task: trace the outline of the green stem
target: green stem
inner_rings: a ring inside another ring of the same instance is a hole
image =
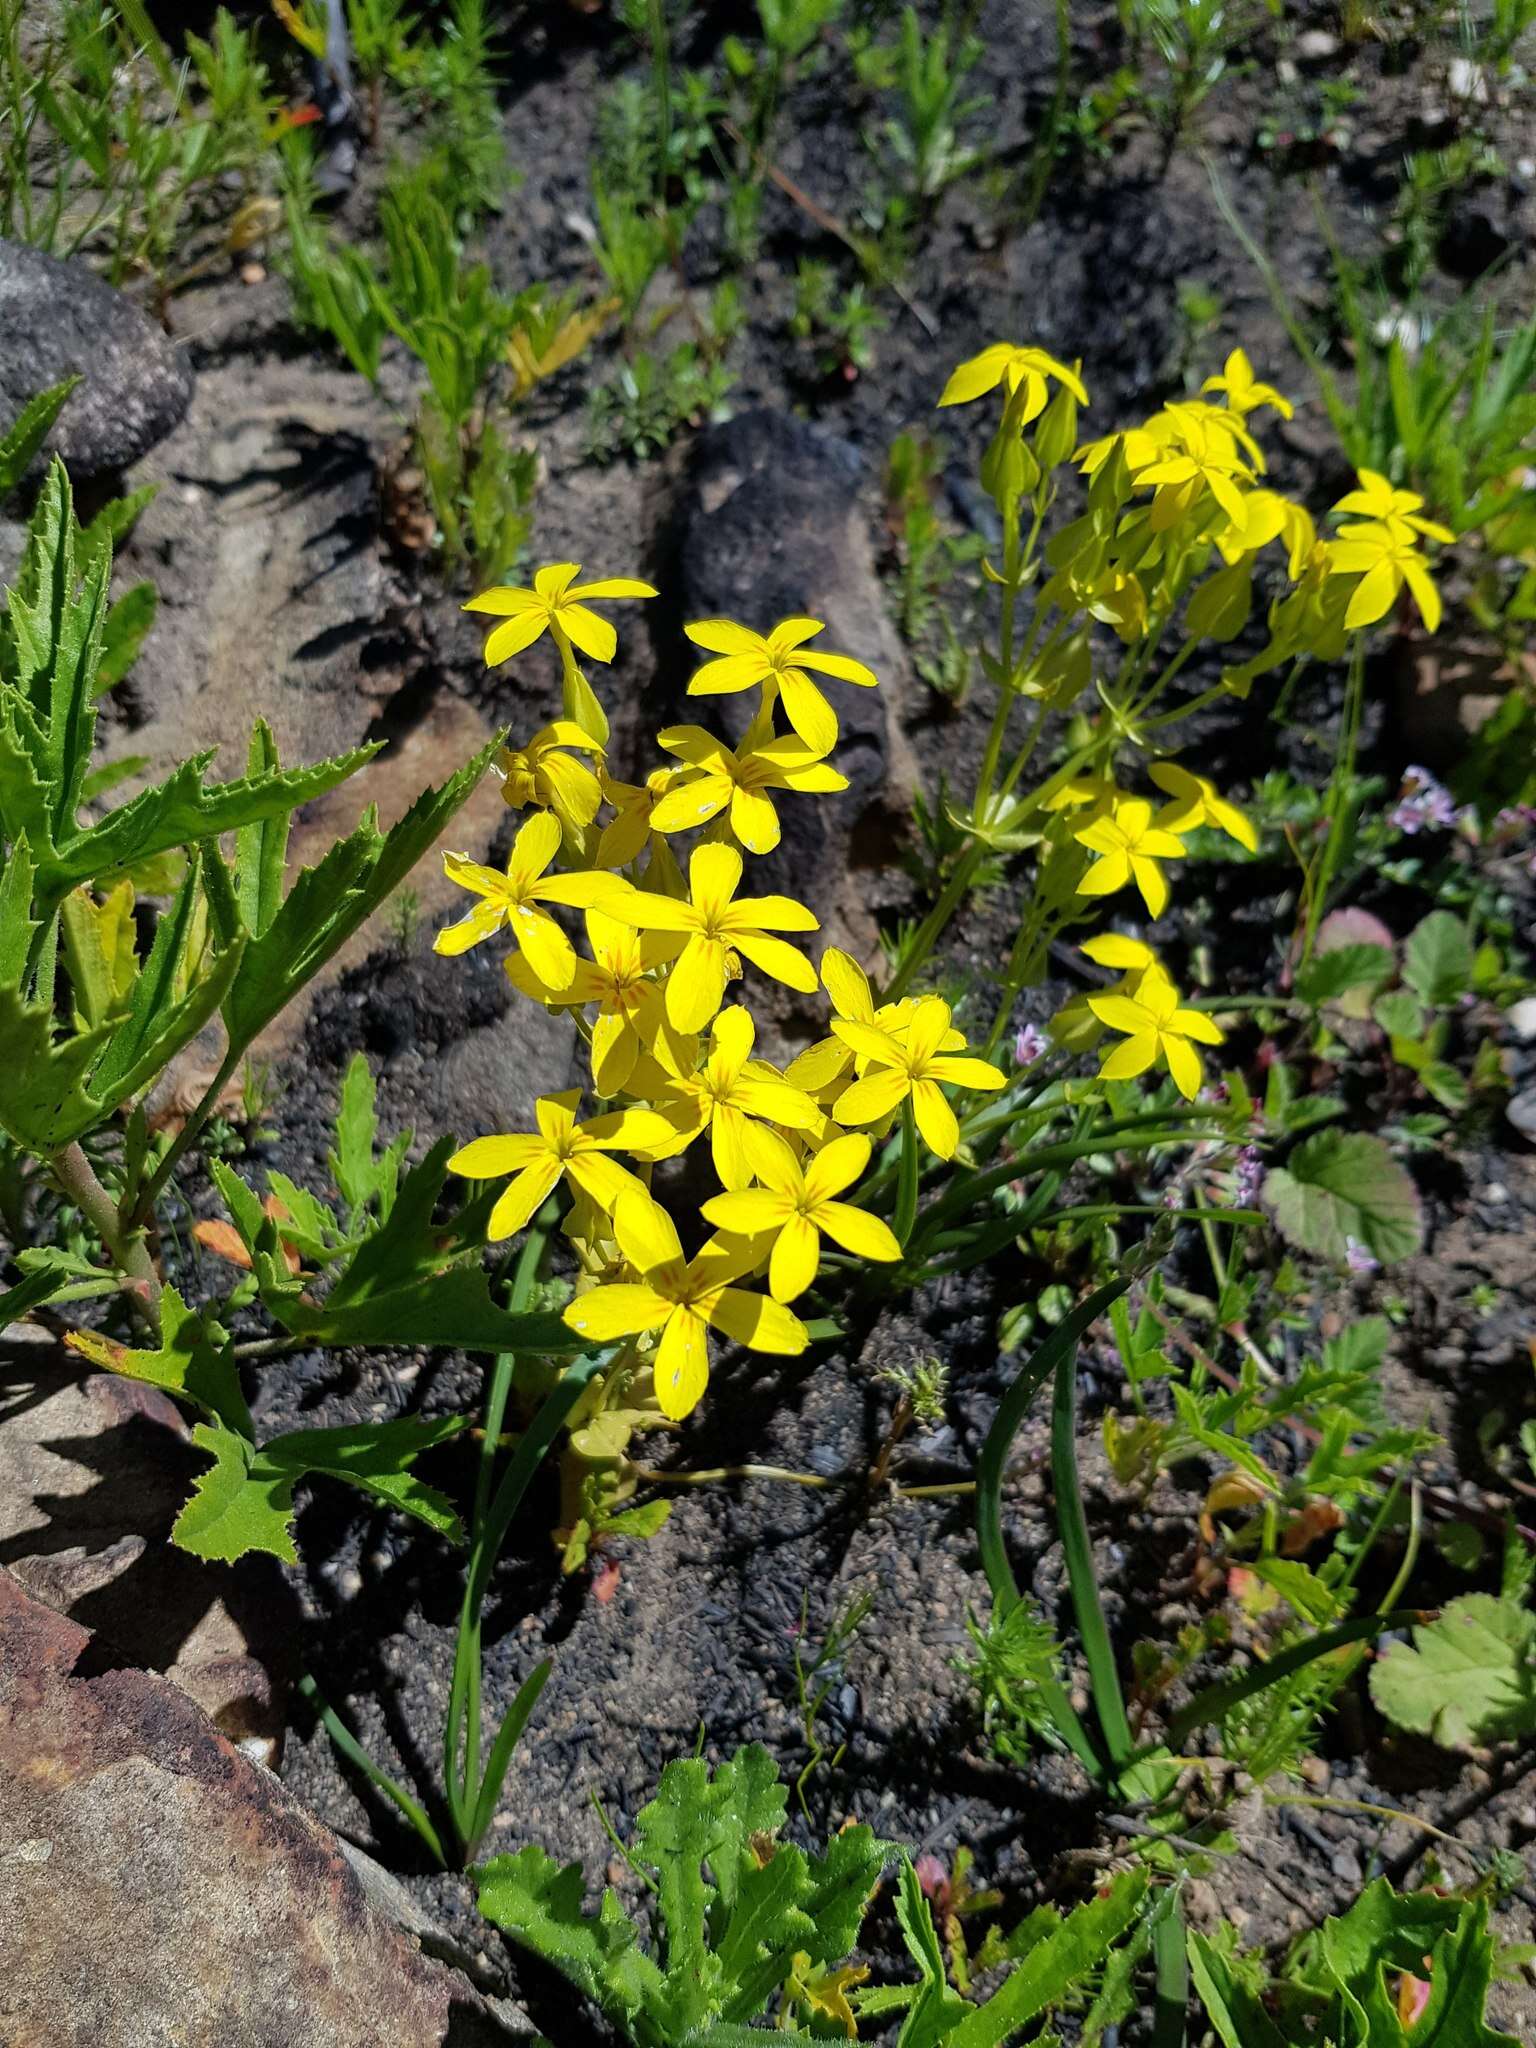
[[[161,1161],[140,1189],[129,1216],[123,1220],[128,1230],[141,1230],[153,1212],[154,1205],[180,1160],[197,1137],[245,1055],[246,1047],[242,1044],[229,1048],[222,1064],[180,1131],[176,1134]]]
[[[903,1102],[897,1198],[892,1228],[898,1242],[905,1247],[911,1235],[916,1217],[919,1191],[919,1141],[911,1095]]]
[[[977,1528],[978,1547],[999,1620],[1006,1617],[1019,1603],[1022,1596],[1008,1557],[1002,1528],[1001,1497],[1004,1474],[1013,1442],[1038,1392],[1063,1359],[1071,1360],[1083,1332],[1133,1283],[1134,1271],[1106,1284],[1071,1311],[1034,1352],[1006,1392],[986,1436],[976,1468]],[[1053,1678],[1040,1684],[1042,1703],[1053,1726],[1096,1782],[1105,1780],[1104,1763],[1059,1681]]]
[[[124,1294],[141,1321],[150,1329],[159,1331],[160,1282],[142,1232],[123,1223],[115,1203],[102,1186],[81,1145],[75,1141],[47,1161],[53,1178],[65,1197],[77,1207],[96,1232],[125,1282]]]
[[[1116,1779],[1134,1754],[1134,1745],[1099,1589],[1082,1493],[1076,1451],[1076,1370],[1077,1342],[1064,1350],[1056,1367],[1052,1415],[1051,1456],[1057,1522],[1073,1604],[1087,1665],[1096,1714]]]
[[[1357,634],[1348,669],[1339,750],[1330,784],[1326,835],[1317,860],[1309,876],[1303,945],[1300,966],[1304,968],[1311,959],[1317,931],[1342,856],[1346,822],[1353,797],[1355,768],[1364,702],[1364,636]]]
[[[959,856],[933,907],[925,918],[907,951],[905,958],[881,997],[883,1003],[896,1002],[905,994],[919,968],[925,964],[958,905],[966,893],[985,849],[980,841],[973,839]]]

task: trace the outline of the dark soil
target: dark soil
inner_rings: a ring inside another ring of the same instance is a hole
[[[900,1447],[906,1482],[963,1481],[1016,1360],[998,1355],[997,1318],[1050,1277],[1015,1256],[877,1320],[857,1348],[790,1365],[733,1357],[683,1431],[648,1454],[679,1472],[768,1463],[831,1482],[818,1488],[753,1479],[679,1488],[664,1532],[568,1579],[550,1542],[554,1481],[529,1503],[497,1581],[486,1630],[493,1712],[545,1655],[555,1672],[513,1769],[487,1851],[535,1840],[628,1888],[596,1808],[623,1834],[669,1756],[764,1740],[793,1778],[809,1760],[795,1699],[794,1656],[861,1592],[874,1600],[818,1728],[828,1753],[803,1786],[815,1836],[853,1815],[945,1859],[965,1844],[1014,1919],[1038,1897],[1078,1891],[1127,1841],[1074,1769],[1049,1757],[1015,1771],[989,1755],[964,1671],[968,1615],[986,1603],[966,1496],[897,1503],[866,1485],[895,1406],[887,1373],[934,1354],[950,1369],[946,1423]],[[860,452],[870,525],[881,532],[880,467],[896,432],[933,430],[933,402],[948,367],[993,339],[1017,335],[1084,362],[1096,425],[1106,428],[1214,368],[1234,342],[1298,398],[1310,389],[1262,286],[1216,209],[1214,174],[1307,317],[1324,299],[1329,258],[1313,187],[1348,249],[1375,246],[1395,196],[1399,158],[1449,121],[1443,61],[1366,43],[1298,73],[1278,27],[1246,51],[1195,123],[1208,162],[1145,131],[1055,176],[1032,225],[1011,218],[1020,182],[969,180],[938,207],[865,377],[808,392],[783,330],[798,256],[842,254],[800,207],[770,189],[762,257],[746,278],[733,407],[788,406]],[[1316,1274],[1306,1306],[1319,1333],[1387,1303],[1397,1319],[1389,1387],[1396,1419],[1437,1427],[1439,1512],[1536,1522],[1536,1503],[1489,1461],[1532,1405],[1528,1347],[1536,1324],[1536,1158],[1509,1129],[1491,1126],[1447,1139],[1416,1161],[1429,1219],[1426,1253],[1405,1267],[1350,1286]],[[1406,1882],[1430,1847],[1458,1881],[1476,1856],[1536,1840],[1536,1764],[1529,1753],[1469,1761],[1392,1735],[1359,1686],[1345,1698],[1305,1790],[1357,1805],[1236,1809],[1234,1855],[1193,1892],[1195,1915],[1237,1918],[1247,1940],[1274,1943],[1348,1901],[1372,1871]],[[328,1488],[306,1500],[298,1525],[306,1664],[376,1757],[429,1801],[436,1776],[460,1585],[456,1561],[435,1541]],[[377,1069],[385,1127],[435,1136],[456,1047],[497,1044],[509,998],[493,961],[436,962],[423,932],[379,951],[316,1003],[301,1051],[286,1062],[267,1161],[322,1189],[328,1125],[344,1060],[360,1043]],[[591,265],[570,218],[587,210],[592,105],[636,60],[609,17],[553,7],[511,24],[505,131],[524,183],[485,239],[499,282],[587,278]],[[1141,1504],[1111,1483],[1098,1444],[1099,1413],[1120,1391],[1112,1353],[1084,1352],[1084,1461],[1093,1527],[1123,1658],[1140,1636],[1164,1641],[1198,1611],[1194,1523],[1207,1475],[1191,1470]],[[527,420],[545,461],[535,556],[642,574],[661,554],[674,461],[596,468],[582,454],[587,359],[542,391]],[[397,1818],[300,1715],[288,1743],[284,1776],[317,1813],[405,1874],[453,1934],[513,1985],[559,2048],[595,2030],[476,1919],[467,1885],[431,1873]],[[261,1428],[475,1407],[482,1367],[457,1355],[304,1357],[264,1369],[254,1397]],[[554,709],[554,674],[531,661],[486,673],[477,630],[413,557],[388,565],[424,694],[455,693],[526,733]],[[1213,865],[1169,932],[1176,955],[1230,987],[1265,987],[1294,910],[1283,870]],[[274,280],[189,290],[175,314],[205,375],[223,367],[255,394],[280,394],[312,344],[288,325],[286,287]],[[851,220],[865,179],[873,105],[849,107],[846,66],[809,67],[785,106],[775,161],[820,206]],[[1050,9],[995,0],[981,11],[986,140],[1017,174],[1054,88]],[[1239,786],[1280,747],[1298,773],[1325,774],[1334,706],[1322,693],[1283,734],[1258,704],[1209,723],[1210,759]],[[1303,177],[1257,140],[1265,120],[1336,73],[1361,86],[1351,143]],[[1063,1591],[1038,1418],[1020,1442],[1008,1529],[1021,1579],[1054,1609]],[[962,779],[985,725],[975,702],[958,711],[912,684],[903,718],[923,771]],[[1340,465],[1315,399],[1270,438],[1280,485],[1326,502]],[[962,984],[992,973],[1019,914],[1006,886],[960,923],[944,968]],[[1503,281],[1512,300],[1529,295],[1531,200],[1517,172],[1482,196],[1510,255]],[[639,705],[662,651],[631,626],[607,690],[623,747],[639,748]],[[552,1038],[534,1056],[511,1035],[498,1088],[513,1106],[565,1081],[570,1047]],[[1074,8],[1074,57],[1086,85],[1122,61],[1113,8]],[[666,292],[698,300],[718,274],[720,223],[706,208]],[[952,502],[963,511],[986,421],[943,419]],[[358,444],[382,472],[400,432],[384,407],[353,386]],[[1366,759],[1390,784],[1416,752],[1414,734],[1379,719]],[[704,9],[678,54],[708,64],[736,10]],[[1215,330],[1192,338],[1179,293],[1197,282],[1221,304]],[[1459,1838],[1467,1855],[1359,1806],[1403,1806]],[[159,577],[171,615],[198,593],[130,547],[127,569]],[[1536,2039],[1529,1988],[1499,1991],[1500,2022]],[[1521,117],[1495,108],[1488,123],[1514,163]],[[463,1495],[468,1466],[444,1451],[430,1476]],[[345,218],[366,232],[372,165]],[[1194,1240],[1179,1247],[1191,1285],[1206,1277]]]

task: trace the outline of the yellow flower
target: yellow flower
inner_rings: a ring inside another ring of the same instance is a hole
[[[1203,1081],[1203,1064],[1193,1042],[1214,1046],[1223,1042],[1223,1033],[1210,1017],[1199,1011],[1181,1008],[1178,992],[1160,971],[1143,976],[1134,994],[1114,992],[1088,997],[1089,1006],[1100,1022],[1129,1036],[1105,1056],[1100,1068],[1100,1077],[1113,1080],[1133,1078],[1162,1060],[1185,1099],[1193,1100]]]
[[[1135,994],[1142,979],[1153,975],[1168,978],[1155,951],[1145,942],[1111,931],[1081,942],[1079,949],[1093,963],[1121,971],[1121,981],[1105,993]],[[1049,1021],[1048,1028],[1053,1044],[1076,1053],[1090,1050],[1103,1036],[1104,1028],[1090,1007],[1091,997],[1085,993],[1069,998]]]
[[[540,730],[523,748],[502,750],[497,764],[504,774],[503,799],[511,808],[522,809],[532,804],[552,810],[569,836],[576,839],[595,817],[602,801],[602,787],[595,772],[564,749],[576,749],[590,753],[601,752],[597,742],[573,722],[560,719]]]
[[[1369,468],[1357,471],[1360,486],[1337,501],[1333,511],[1358,513],[1368,520],[1400,525],[1412,533],[1449,544],[1455,537],[1449,528],[1420,516],[1425,500],[1421,495],[1393,487],[1387,478]]]
[[[1202,824],[1222,831],[1251,853],[1257,852],[1257,836],[1251,821],[1238,807],[1223,799],[1209,780],[1199,776],[1170,761],[1154,762],[1149,769],[1151,780],[1174,799],[1157,813],[1154,823],[1158,829],[1176,834],[1184,833]]]
[[[488,1231],[489,1241],[501,1241],[523,1228],[563,1177],[602,1211],[610,1213],[624,1190],[646,1195],[643,1183],[607,1155],[616,1150],[642,1154],[670,1140],[672,1130],[657,1112],[628,1108],[577,1123],[575,1113],[581,1091],[573,1090],[536,1101],[537,1133],[486,1136],[470,1142],[449,1158],[449,1169],[474,1180],[515,1176],[492,1210]]]
[[[823,1233],[858,1258],[887,1262],[900,1259],[901,1247],[886,1223],[854,1206],[833,1199],[862,1175],[872,1151],[869,1139],[861,1135],[838,1136],[822,1148],[803,1171],[786,1141],[769,1131],[752,1130],[747,1142],[761,1188],[723,1194],[703,1204],[703,1217],[723,1229],[754,1238],[774,1235],[769,1271],[769,1292],[777,1302],[793,1301],[813,1283],[820,1263],[820,1238]]]
[[[1188,404],[1164,409],[1175,418],[1177,445],[1164,448],[1152,462],[1132,466],[1137,487],[1154,486],[1150,521],[1153,532],[1163,532],[1190,513],[1206,490],[1236,528],[1245,528],[1244,490],[1254,479],[1239,442],[1242,430],[1234,416],[1209,407],[1198,409]]]
[[[918,1000],[903,1030],[895,1031],[881,1025],[834,1020],[833,1031],[856,1053],[866,1056],[870,1070],[841,1095],[837,1104],[837,1121],[854,1126],[881,1122],[910,1098],[918,1130],[934,1153],[945,1160],[953,1157],[959,1143],[959,1123],[939,1084],[946,1083],[988,1092],[1005,1087],[1006,1077],[988,1061],[943,1050],[951,1035],[950,1007],[936,996]]]
[[[763,717],[769,718],[774,701],[781,701],[790,726],[818,759],[835,745],[839,727],[830,703],[806,671],[810,670],[863,687],[876,688],[878,679],[867,666],[848,656],[806,651],[805,643],[826,629],[821,621],[803,617],[784,619],[765,637],[731,621],[717,618],[686,625],[686,636],[696,645],[719,658],[704,663],[687,684],[690,695],[732,694],[761,685]]]
[[[671,727],[658,732],[658,743],[698,771],[694,779],[679,779],[652,812],[652,828],[669,833],[701,825],[728,808],[730,825],[737,840],[752,854],[766,854],[779,844],[781,833],[777,811],[766,792],[775,788],[810,793],[836,792],[848,788],[847,778],[825,763],[822,756],[796,736],[774,737],[766,721],[758,717],[735,750],[700,727],[690,725]]]
[[[817,974],[801,951],[768,933],[780,931],[815,931],[820,922],[807,907],[781,894],[732,901],[744,868],[739,851],[721,844],[696,847],[689,860],[690,901],[682,902],[645,891],[629,892],[617,913],[641,930],[686,933],[686,944],[670,972],[666,989],[667,1016],[678,1031],[699,1031],[719,1009],[735,955],[739,953],[772,978],[804,993],[814,993]]]
[[[1201,388],[1203,392],[1218,391],[1224,393],[1231,410],[1244,415],[1268,405],[1287,421],[1293,417],[1293,405],[1274,386],[1255,380],[1251,362],[1240,346],[1227,356],[1222,373],[1207,378]]]
[[[569,988],[575,974],[576,956],[569,940],[543,905],[549,903],[616,912],[631,894],[631,885],[614,875],[591,873],[549,876],[544,872],[560,847],[561,827],[555,816],[543,811],[523,824],[515,837],[504,875],[472,861],[464,854],[444,853],[444,869],[449,879],[481,896],[464,918],[438,931],[433,949],[444,955],[461,955],[507,925],[534,974],[553,990]]]
[[[642,785],[621,783],[603,772],[601,776],[602,794],[615,809],[615,816],[604,826],[595,852],[595,864],[602,869],[623,867],[638,859],[655,829],[653,822],[655,808],[675,782],[678,771],[668,766],[651,772]]]
[[[641,1054],[667,1032],[663,991],[655,976],[656,969],[673,959],[683,943],[675,935],[641,933],[599,910],[588,910],[585,921],[593,958],[576,958],[573,979],[564,989],[554,990],[538,978],[521,955],[510,956],[505,966],[509,978],[520,992],[547,1006],[582,1007],[591,1002],[599,1005],[590,1048],[594,1091],[609,1098],[625,1090]]]
[[[1344,622],[1347,630],[1362,628],[1381,620],[1391,611],[1405,582],[1417,602],[1427,632],[1436,632],[1442,616],[1441,598],[1411,532],[1403,521],[1394,519],[1344,527],[1337,538],[1324,543],[1329,574],[1359,574],[1362,579],[1351,594]]]
[[[1061,782],[1041,803],[1041,808],[1049,812],[1090,806],[1096,815],[1112,809],[1116,804],[1126,800],[1126,793],[1119,788],[1112,776],[1078,775]]]
[[[757,1249],[749,1244],[724,1245],[712,1238],[692,1260],[685,1259],[672,1219],[644,1192],[622,1198],[615,1211],[615,1235],[636,1281],[605,1284],[577,1297],[564,1311],[565,1322],[583,1336],[599,1343],[652,1330],[661,1333],[654,1363],[655,1392],[664,1415],[679,1420],[695,1408],[708,1382],[710,1329],[752,1349],[782,1355],[799,1355],[809,1343],[805,1326],[783,1305],[732,1284],[758,1259]]]
[[[835,1018],[859,1024],[878,1025],[897,1034],[904,1030],[919,999],[907,998],[876,1008],[868,977],[851,955],[836,947],[826,947],[820,962],[820,979],[830,999]],[[868,1062],[862,1057],[856,1062],[853,1050],[835,1035],[816,1042],[797,1055],[786,1070],[786,1079],[813,1097],[835,1099],[838,1082],[855,1064],[861,1074]],[[948,1052],[963,1049],[964,1035],[951,1029],[939,1050]]]
[[[1077,894],[1088,896],[1110,895],[1134,881],[1153,917],[1159,917],[1168,904],[1169,889],[1158,862],[1183,857],[1186,850],[1173,832],[1153,826],[1151,804],[1133,797],[1117,804],[1109,815],[1096,817],[1073,834],[1078,842],[1099,856],[1077,885]]]
[[[1089,405],[1088,393],[1077,373],[1038,347],[996,343],[957,367],[949,378],[937,404],[942,407],[971,402],[1004,384],[1011,398],[1023,385],[1025,392],[1018,424],[1027,425],[1044,409],[1048,395],[1047,378],[1056,380],[1083,406]]]
[[[537,570],[532,588],[496,586],[481,593],[463,605],[466,611],[494,616],[506,621],[491,631],[484,650],[486,666],[496,666],[528,648],[547,630],[598,662],[611,663],[617,647],[617,632],[609,621],[587,608],[587,601],[624,598],[652,598],[658,594],[652,586],[634,579],[614,578],[576,585],[579,564],[559,563]]]
[[[1287,549],[1287,569],[1293,581],[1300,578],[1317,540],[1314,522],[1305,509],[1268,488],[1259,488],[1247,494],[1243,501],[1244,523],[1230,525],[1215,537],[1224,560],[1230,565],[1281,538]]]
[[[822,1122],[821,1113],[813,1101],[764,1062],[752,1058],[756,1024],[747,1009],[734,1004],[720,1012],[713,1023],[711,1052],[696,1074],[674,1077],[664,1092],[654,1097],[676,1140],[668,1151],[682,1150],[707,1128],[710,1134],[712,1158],[718,1178],[728,1191],[747,1187],[753,1175],[749,1148],[754,1117],[806,1131]]]

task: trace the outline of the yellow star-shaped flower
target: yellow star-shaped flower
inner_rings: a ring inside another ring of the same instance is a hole
[[[950,1007],[936,996],[918,1000],[901,1031],[834,1018],[833,1030],[855,1053],[866,1056],[869,1071],[840,1095],[835,1109],[838,1122],[857,1126],[882,1122],[910,1099],[918,1130],[932,1151],[942,1159],[953,1158],[959,1143],[959,1123],[939,1084],[956,1085],[975,1090],[995,1091],[1007,1085],[1005,1074],[984,1059],[943,1050],[952,1030]]]
[[[602,1212],[610,1213],[625,1190],[647,1195],[642,1182],[608,1155],[617,1150],[645,1154],[654,1146],[667,1144],[673,1132],[658,1112],[639,1108],[616,1111],[578,1123],[575,1114],[581,1091],[573,1090],[536,1101],[537,1132],[487,1136],[470,1142],[451,1156],[450,1171],[478,1180],[515,1176],[492,1210],[488,1230],[489,1241],[501,1241],[524,1227],[564,1176]]]
[[[1151,780],[1174,799],[1157,813],[1154,823],[1157,829],[1179,835],[1204,824],[1224,832],[1251,853],[1257,852],[1257,834],[1250,820],[1239,808],[1220,796],[1213,783],[1170,761],[1153,762],[1149,770]]]
[[[560,563],[545,566],[536,572],[532,588],[497,586],[476,595],[463,606],[465,611],[497,617],[505,621],[489,633],[484,652],[486,666],[496,666],[526,649],[548,631],[558,640],[563,639],[592,659],[605,664],[612,661],[617,647],[617,633],[611,622],[587,608],[590,601],[626,598],[651,599],[658,594],[653,587],[636,579],[610,578],[577,585],[580,564]]]
[[[819,920],[804,906],[781,894],[734,901],[743,870],[742,856],[733,848],[716,844],[696,848],[689,859],[690,900],[684,902],[645,891],[630,891],[616,912],[639,929],[685,934],[687,940],[669,975],[666,987],[667,1016],[678,1031],[700,1031],[719,1009],[735,955],[740,954],[772,978],[804,993],[814,993],[817,975],[808,958],[796,948],[770,934],[781,931],[809,932],[819,928]]]
[[[561,825],[554,815],[544,811],[526,821],[516,834],[504,874],[483,866],[462,853],[444,853],[444,869],[448,878],[482,898],[461,920],[438,931],[433,949],[443,955],[460,955],[507,926],[535,976],[552,990],[568,989],[575,975],[576,956],[568,938],[544,906],[550,904],[617,911],[633,892],[630,884],[617,876],[595,873],[550,875],[545,872],[561,845]]]
[[[1160,971],[1143,975],[1133,994],[1114,992],[1088,997],[1089,1007],[1101,1023],[1128,1037],[1105,1056],[1099,1071],[1102,1079],[1129,1079],[1163,1061],[1184,1098],[1193,1101],[1203,1081],[1203,1064],[1194,1044],[1218,1045],[1225,1035],[1207,1014],[1181,1007],[1178,992]]]
[[[703,1217],[725,1230],[759,1240],[772,1237],[768,1287],[775,1301],[792,1302],[813,1283],[820,1263],[820,1238],[824,1234],[857,1257],[881,1263],[899,1260],[902,1248],[885,1222],[850,1204],[834,1199],[862,1175],[871,1154],[871,1141],[861,1134],[842,1135],[825,1144],[803,1170],[789,1145],[775,1133],[758,1127],[748,1134],[748,1149],[761,1187],[723,1194],[703,1204]]]
[[[848,788],[847,779],[824,761],[823,757],[798,736],[774,737],[765,719],[756,719],[736,750],[696,725],[666,727],[657,736],[659,744],[688,764],[693,773],[682,772],[651,814],[652,827],[666,833],[700,826],[726,811],[735,838],[750,852],[763,856],[779,844],[781,833],[777,811],[767,792],[774,789],[813,793],[837,792]]]
[[[1077,894],[1088,896],[1110,895],[1134,881],[1153,918],[1161,916],[1169,899],[1169,887],[1158,862],[1183,857],[1186,850],[1173,832],[1153,826],[1151,804],[1133,797],[1115,805],[1110,814],[1097,816],[1073,834],[1078,842],[1099,856],[1077,885]]]
[[[1203,392],[1217,391],[1225,394],[1229,407],[1244,416],[1267,405],[1273,408],[1284,419],[1292,419],[1294,409],[1290,401],[1273,386],[1255,379],[1250,359],[1240,346],[1227,355],[1222,373],[1207,378],[1201,388]]]
[[[689,695],[733,694],[755,686],[763,689],[761,715],[767,721],[777,700],[794,731],[818,760],[830,751],[839,735],[836,715],[827,699],[807,670],[867,688],[877,687],[878,679],[868,667],[851,657],[807,649],[806,643],[825,630],[823,622],[805,616],[782,620],[766,637],[730,620],[713,619],[689,623],[684,630],[691,642],[717,657],[703,665],[688,682]]]
[[[712,1329],[755,1351],[797,1356],[809,1342],[804,1324],[783,1305],[732,1284],[758,1260],[757,1247],[741,1240],[727,1246],[712,1238],[692,1260],[685,1258],[672,1218],[644,1192],[620,1198],[614,1216],[615,1236],[635,1279],[602,1285],[577,1297],[564,1309],[564,1320],[582,1336],[599,1343],[647,1332],[660,1333],[653,1367],[657,1401],[668,1419],[682,1419],[697,1405],[707,1384],[710,1366],[709,1334]]]
[[[1084,407],[1090,403],[1086,388],[1077,372],[1036,346],[998,343],[987,348],[958,366],[948,379],[938,403],[941,408],[971,402],[1004,384],[1010,399],[1023,386],[1024,396],[1018,423],[1025,426],[1043,411],[1048,397],[1048,379],[1058,382]]]

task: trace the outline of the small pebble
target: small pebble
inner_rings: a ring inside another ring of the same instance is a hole
[[[239,276],[241,283],[247,286],[253,286],[264,282],[267,274],[264,265],[255,261],[249,261],[241,266]]]

